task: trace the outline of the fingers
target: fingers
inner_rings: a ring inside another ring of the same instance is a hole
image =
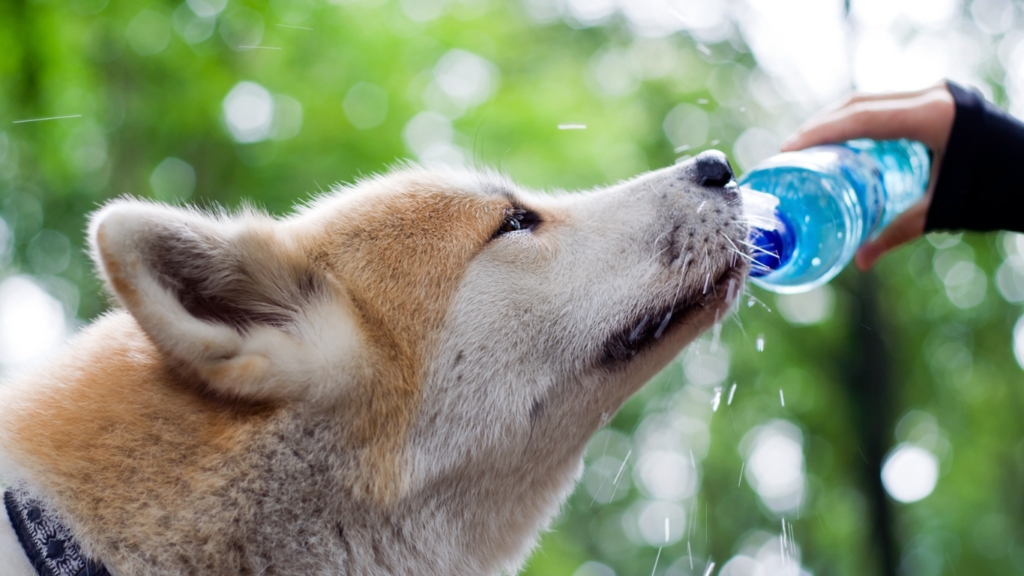
[[[820,144],[838,142],[856,138],[890,139],[909,138],[923,142],[933,150],[941,151],[944,147],[952,125],[955,107],[952,97],[944,86],[936,86],[922,91],[884,95],[854,95],[839,108],[817,115],[804,124],[795,135],[783,143],[782,151],[792,151]]]
[[[933,119],[921,113],[923,103],[915,98],[908,99],[859,102],[807,123],[793,138],[785,143],[784,149],[793,150],[825,143],[840,142],[855,138],[870,138],[878,140],[894,139],[904,137],[920,141],[928,131],[928,125]]]
[[[879,258],[887,252],[922,235],[931,198],[925,197],[895,218],[881,233],[877,238],[862,245],[858,250],[855,257],[855,262],[858,268],[863,271],[869,270]]]
[[[940,82],[936,84],[920,90],[894,93],[863,93],[855,92],[848,97],[844,104],[837,108],[841,108],[855,103],[884,100],[893,100],[910,98],[914,98],[925,94],[938,88],[945,89],[945,82]]]

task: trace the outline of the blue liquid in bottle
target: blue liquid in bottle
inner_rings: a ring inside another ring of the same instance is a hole
[[[837,145],[825,145],[777,155],[761,163],[739,180],[740,187],[769,194],[780,200],[771,223],[753,222],[751,228],[750,242],[753,259],[750,276],[755,284],[777,293],[795,293],[807,291],[830,280],[848,264],[859,246],[886,226],[896,216],[923,196],[927,186],[930,164],[928,152],[922,143],[905,140],[878,141],[860,139]]]

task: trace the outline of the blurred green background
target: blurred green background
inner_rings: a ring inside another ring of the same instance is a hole
[[[920,88],[947,76],[970,85],[1018,115],[1024,112],[1024,5],[1008,0],[271,0],[0,0],[0,362],[8,375],[40,363],[70,334],[108,308],[82,246],[87,215],[109,198],[127,194],[169,201],[237,207],[248,201],[277,214],[338,182],[350,182],[406,159],[497,167],[528,187],[579,189],[608,184],[711,148],[724,149],[741,172],[778,150],[778,142],[815,111],[854,88],[871,91]],[[1024,322],[1024,238],[1007,234],[930,236],[889,255],[870,275],[848,270],[830,284],[806,295],[781,297],[750,288],[736,315],[692,347],[633,399],[589,447],[582,482],[526,567],[529,575],[951,575],[1024,573]]]

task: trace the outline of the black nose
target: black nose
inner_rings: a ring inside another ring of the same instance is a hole
[[[707,150],[699,154],[694,158],[695,162],[695,178],[699,184],[704,186],[719,187],[724,186],[732,180],[733,176],[733,172],[725,154],[723,152],[715,150]]]

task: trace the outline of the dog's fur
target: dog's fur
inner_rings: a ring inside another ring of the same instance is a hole
[[[516,571],[575,483],[585,443],[637,389],[726,311],[740,290],[747,267],[736,247],[747,235],[735,189],[701,186],[691,161],[587,193],[546,195],[525,191],[493,173],[407,167],[321,198],[279,221],[251,210],[217,215],[130,200],[115,201],[94,215],[88,235],[100,273],[124,310],[111,312],[75,338],[61,358],[36,375],[0,387],[0,478],[26,483],[68,525],[87,553],[104,562],[114,575],[343,574],[487,574]],[[510,217],[521,221],[522,230],[503,233]]]

